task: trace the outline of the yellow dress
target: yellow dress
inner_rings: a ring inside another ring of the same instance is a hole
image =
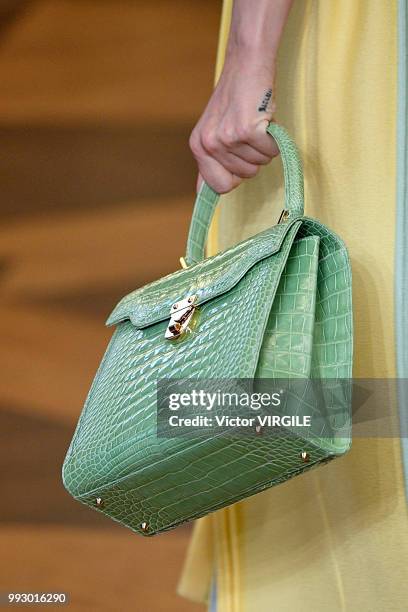
[[[306,214],[316,217],[342,236],[349,248],[353,267],[355,340],[354,377],[395,377],[394,300],[394,258],[396,175],[397,29],[397,4],[395,0],[305,0],[295,2],[283,37],[278,64],[276,120],[287,127],[301,150],[305,173]],[[213,576],[217,586],[217,612],[315,612],[360,611],[378,612],[408,609],[408,522],[399,439],[358,439],[354,440],[351,452],[339,460],[207,517],[197,523],[178,591],[196,600],[206,600]],[[282,192],[278,159],[254,178],[222,198],[221,209],[213,226],[210,247],[216,252],[275,223],[281,207]],[[217,72],[221,69],[231,10],[231,0],[224,1]]]

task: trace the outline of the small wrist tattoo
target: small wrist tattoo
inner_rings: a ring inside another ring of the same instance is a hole
[[[265,93],[261,102],[260,106],[258,107],[258,111],[260,112],[264,112],[270,110],[268,107],[272,97],[272,90],[270,87]]]

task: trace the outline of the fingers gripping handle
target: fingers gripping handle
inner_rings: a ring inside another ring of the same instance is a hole
[[[289,217],[303,215],[304,209],[304,187],[302,166],[297,148],[287,132],[281,125],[270,122],[266,130],[275,140],[278,146],[283,164],[285,188],[285,210],[289,212]],[[197,195],[189,230],[185,260],[189,266],[205,258],[205,246],[212,218],[220,195],[204,182]]]

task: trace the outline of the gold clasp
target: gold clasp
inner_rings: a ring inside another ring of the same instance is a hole
[[[195,301],[197,296],[192,295],[172,305],[170,312],[170,321],[165,333],[165,338],[170,340],[179,338],[182,335],[189,330],[189,325],[196,309]]]
[[[288,219],[289,215],[289,211],[285,209],[283,209],[280,214],[277,224],[279,224],[283,223]]]

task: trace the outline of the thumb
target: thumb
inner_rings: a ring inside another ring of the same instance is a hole
[[[279,153],[279,149],[275,140],[270,134],[266,132],[268,125],[274,120],[270,120],[266,118],[261,120],[260,120],[256,126],[256,131],[257,135],[260,139],[264,140],[266,135],[268,142],[269,154],[271,158],[276,157]]]

